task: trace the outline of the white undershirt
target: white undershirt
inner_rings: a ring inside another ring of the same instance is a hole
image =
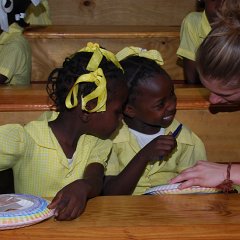
[[[165,128],[161,128],[159,132],[155,134],[150,134],[152,135],[142,133],[137,131],[130,128],[129,127],[130,132],[135,136],[139,144],[142,148],[148,144],[150,142],[157,137],[161,135],[164,135],[165,133]]]

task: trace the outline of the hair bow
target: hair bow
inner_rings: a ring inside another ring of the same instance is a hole
[[[93,52],[93,54],[88,64],[86,69],[90,71],[95,71],[98,67],[103,57],[104,56],[105,56],[107,60],[112,62],[116,65],[115,66],[123,70],[120,64],[117,59],[113,53],[102,48],[96,43],[89,42],[86,47],[79,50],[79,52]]]
[[[98,68],[96,71],[86,74],[79,76],[67,96],[65,102],[66,107],[70,109],[76,107],[78,104],[78,95],[79,83],[88,82],[92,82],[96,84],[96,89],[89,94],[84,97],[81,98],[82,106],[82,110],[85,110],[89,112],[97,112],[106,111],[107,92],[106,87],[106,80],[103,72],[101,68]],[[91,100],[95,99],[96,97],[97,99],[97,104],[94,109],[88,110],[86,107],[87,103]],[[73,104],[72,102],[73,99]]]
[[[124,48],[116,54],[116,59],[117,57],[118,61],[121,61],[126,58],[130,56],[137,56],[142,57],[153,60],[158,64],[163,66],[164,62],[161,55],[159,51],[155,50],[147,50],[142,48],[136,47],[130,46],[132,47],[126,47]]]
[[[7,14],[12,12],[12,11],[14,7],[14,0],[10,0],[10,6],[8,7],[6,7],[7,0],[0,0],[0,27],[3,31],[7,32],[9,27],[8,19],[8,15]],[[23,13],[17,13],[15,16],[15,20],[18,21],[21,19],[19,18],[24,18],[25,14]],[[32,3],[36,6],[42,1],[40,0],[31,0]]]

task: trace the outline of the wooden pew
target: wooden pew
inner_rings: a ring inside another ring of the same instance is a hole
[[[239,110],[239,107],[235,106],[228,106],[210,107],[208,100],[208,96],[209,92],[205,88],[188,86],[179,84],[176,84],[176,93],[178,100],[176,118],[194,131],[204,142],[207,150],[208,159],[215,162],[240,161],[240,155],[239,141],[240,137],[240,113],[233,110]],[[19,123],[24,124],[40,116],[43,111],[49,110],[52,108],[52,104],[47,95],[44,84],[33,84],[28,87],[9,87],[5,86],[0,88],[0,97],[1,101],[0,106],[0,124],[13,123]]]
[[[183,69],[179,64],[176,52],[179,45],[179,35],[180,27],[154,26],[72,26],[58,26],[34,27],[27,29],[24,33],[31,45],[32,49],[32,82],[38,82],[46,81],[51,71],[55,68],[61,66],[65,58],[85,46],[89,41],[98,43],[105,48],[114,52],[114,54],[126,46],[136,46],[148,49],[156,49],[160,51],[164,60],[163,68],[168,72],[173,79],[177,79],[183,81]]]
[[[54,25],[131,25],[136,25],[167,26],[180,26],[183,18],[188,12],[196,10],[196,0],[188,1],[190,0],[116,0],[75,0],[61,1],[61,5],[58,0],[48,0],[49,4],[52,21]]]

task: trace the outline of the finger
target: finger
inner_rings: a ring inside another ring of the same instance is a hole
[[[53,199],[52,201],[48,206],[49,209],[53,209],[56,208],[56,207],[59,203],[60,202],[62,197],[62,193],[60,192],[61,193],[57,193],[57,194]]]
[[[67,207],[68,206],[68,202],[70,201],[66,200],[61,200],[58,204],[55,209],[55,216],[57,220],[59,220],[59,216],[61,216],[61,215]]]
[[[182,183],[178,186],[178,189],[183,189],[198,185],[199,185],[199,180],[197,179],[192,179],[188,180]]]
[[[74,219],[79,216],[78,213],[79,212],[83,211],[83,210],[80,204],[74,200],[69,202],[68,206],[65,207],[67,208],[65,208],[60,212],[59,213],[57,219],[58,220],[62,221],[63,220],[70,220]]]

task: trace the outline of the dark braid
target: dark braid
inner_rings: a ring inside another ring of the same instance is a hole
[[[89,73],[89,72],[86,68],[92,56],[92,52],[78,52],[70,57],[66,58],[61,68],[57,68],[53,70],[48,79],[47,90],[49,97],[53,100],[54,104],[58,111],[62,111],[66,110],[65,104],[65,100],[70,90],[79,76]],[[124,81],[123,71],[115,66],[112,62],[108,61],[104,56],[99,66],[103,70],[105,77],[107,81],[108,101],[117,90],[116,87],[119,82]],[[93,83],[79,83],[79,95],[85,96],[94,90],[97,86]]]
[[[136,56],[130,56],[120,62],[124,70],[124,73],[126,78],[129,91],[129,101],[134,101],[137,94],[137,87],[141,84],[147,84],[148,79],[153,77],[157,75],[163,75],[170,79],[170,76],[166,73],[164,69],[153,60],[142,57]]]

